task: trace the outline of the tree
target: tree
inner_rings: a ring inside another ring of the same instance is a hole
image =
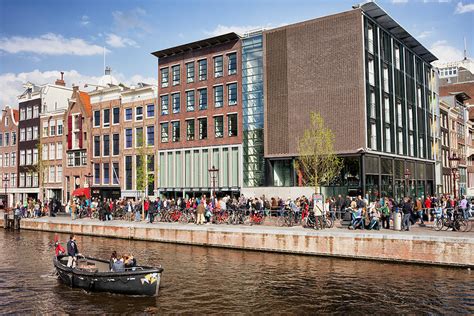
[[[154,159],[153,152],[153,147],[146,147],[145,142],[143,131],[141,135],[137,135],[137,139],[141,139],[141,142],[138,143],[136,158],[136,187],[137,191],[142,192],[141,197],[147,196],[146,195],[149,184],[154,182],[154,170],[149,170],[149,165],[153,162],[152,159]],[[144,210],[142,206],[142,220],[144,217]]]
[[[298,142],[298,148],[299,158],[295,163],[296,167],[303,175],[308,185],[314,186],[316,193],[322,183],[328,183],[339,175],[343,165],[342,160],[335,155],[333,147],[334,141],[334,135],[331,129],[325,125],[324,120],[319,113],[311,112],[310,117],[310,125]]]

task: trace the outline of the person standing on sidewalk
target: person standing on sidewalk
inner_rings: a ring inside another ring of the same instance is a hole
[[[206,211],[205,203],[205,199],[201,199],[201,200],[198,206],[197,207],[196,211],[197,215],[197,219],[196,224],[199,225],[203,225],[204,223],[204,215]]]
[[[388,198],[385,198],[384,201],[383,205],[380,210],[381,210],[382,216],[382,225],[384,229],[390,229],[390,211],[389,202]]]
[[[422,203],[420,198],[417,198],[416,203],[416,210],[417,214],[420,219],[420,225],[424,225],[423,214],[423,210]]]
[[[412,211],[412,205],[409,199],[410,198],[405,197],[404,200],[404,202],[402,208],[403,215],[402,226],[402,230],[404,230],[409,231],[410,225],[410,218]]]
[[[462,211],[463,217],[465,220],[469,219],[468,212],[468,201],[465,196],[463,196],[461,201],[460,202],[460,210]]]

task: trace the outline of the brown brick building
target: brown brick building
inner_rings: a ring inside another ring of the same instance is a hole
[[[75,86],[64,117],[65,127],[64,125],[63,148],[64,155],[66,162],[63,167],[64,181],[64,200],[69,202],[75,189],[89,187],[92,179],[90,158],[92,144],[91,140],[92,120],[92,112],[89,95],[85,92],[79,91],[79,87]]]
[[[241,42],[238,34],[231,33],[159,51],[153,53],[159,60],[158,90],[159,108],[158,124],[159,128],[158,161],[158,171],[159,175],[158,188],[161,194],[190,195],[200,192],[210,192],[211,186],[208,170],[213,166],[219,170],[216,185],[223,192],[238,191],[242,185],[242,109]]]
[[[339,193],[366,194],[372,199],[382,196],[423,196],[434,193],[434,156],[432,150],[433,137],[430,129],[435,109],[430,103],[430,96],[435,92],[430,84],[433,73],[430,63],[437,59],[375,3],[369,2],[349,11],[270,30],[264,32],[264,91],[265,112],[264,145],[266,185],[288,187],[297,186],[297,173],[293,167],[298,154],[297,149],[298,140],[309,125],[309,118],[312,111],[320,113],[335,135],[335,150],[344,160],[344,167],[339,178],[322,190],[327,195],[334,195]]]
[[[19,197],[16,193],[17,187],[17,168],[18,134],[18,129],[19,111],[11,108],[10,106],[5,106],[1,113],[0,126],[0,196],[1,204],[4,205],[12,206],[17,202]]]

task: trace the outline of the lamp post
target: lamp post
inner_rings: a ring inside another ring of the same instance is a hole
[[[456,154],[457,153],[453,153],[451,157],[448,158],[451,170],[453,181],[453,194],[455,200],[456,198],[456,177],[460,160],[459,156],[458,158]]]
[[[406,197],[409,195],[409,181],[411,174],[410,170],[407,168],[405,171],[404,176],[405,180],[406,192],[405,198]]]
[[[211,184],[212,188],[211,197],[214,197],[215,193],[216,185],[218,181],[218,175],[219,169],[214,167],[214,165],[213,164],[212,168],[208,169],[209,175],[210,173]]]
[[[8,184],[10,180],[6,175],[3,179],[2,179],[5,190],[5,199],[4,208],[6,209],[8,206],[8,199],[7,190]]]

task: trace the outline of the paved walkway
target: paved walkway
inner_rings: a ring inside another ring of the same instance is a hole
[[[417,224],[413,225],[410,231],[399,231],[382,229],[378,231],[376,230],[350,230],[346,228],[336,227],[329,229],[317,230],[306,228],[299,226],[287,227],[283,227],[264,225],[258,225],[248,226],[244,225],[212,224],[197,225],[193,224],[170,223],[158,222],[152,223],[119,220],[105,221],[101,221],[87,218],[73,220],[69,217],[63,216],[57,217],[45,217],[34,219],[22,219],[22,221],[32,221],[53,223],[104,226],[152,228],[179,230],[188,230],[199,231],[206,230],[211,231],[257,233],[296,235],[346,236],[351,235],[354,237],[365,237],[391,239],[412,239],[423,240],[462,239],[469,242],[474,243],[474,231],[468,232],[442,231],[434,231],[429,223],[426,227],[421,227]],[[0,215],[0,219],[3,219],[3,215]]]

